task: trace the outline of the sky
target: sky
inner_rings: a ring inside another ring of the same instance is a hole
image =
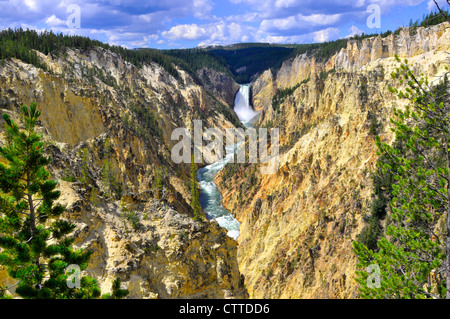
[[[0,0],[0,29],[19,27],[40,30],[52,30],[58,33],[83,35],[114,45],[119,45],[129,48],[144,48],[172,49],[214,45],[225,45],[244,42],[285,43],[309,43],[330,41],[362,33],[378,33],[409,25],[409,21],[421,19],[423,15],[435,9],[433,0],[337,0],[333,1],[317,0],[128,0]],[[442,7],[448,9],[445,0],[438,0]]]

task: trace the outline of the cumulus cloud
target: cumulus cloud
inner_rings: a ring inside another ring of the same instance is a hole
[[[34,0],[24,0],[25,5],[31,10],[34,11],[38,11],[38,1]]]
[[[314,41],[320,43],[329,41],[337,39],[337,38],[339,34],[339,29],[337,28],[329,28],[315,32],[314,33]]]
[[[84,35],[102,35],[107,38],[109,42],[114,43],[125,41],[124,45],[131,46],[137,43],[148,44],[165,29],[175,20],[190,17],[201,19],[213,19],[211,12],[213,5],[212,0],[151,0],[147,1],[135,0],[48,0],[0,0],[0,6],[2,10],[0,14],[0,28],[31,26],[34,30],[44,28],[66,33],[71,33],[75,31],[68,28],[66,22],[71,13],[66,10],[70,5],[75,4],[81,8],[81,28],[75,32]]]
[[[66,24],[66,21],[65,21],[61,19],[57,18],[55,14],[54,14],[45,20],[46,24],[50,26],[51,27],[57,26],[61,26]]]
[[[211,18],[210,13],[213,7],[212,2],[211,0],[195,0],[193,1],[194,11],[194,16],[198,18],[203,19]]]
[[[251,35],[256,29],[233,22],[229,22],[222,20],[217,22],[202,25],[192,24],[187,24],[174,26],[168,31],[164,31],[161,35],[166,39],[174,42],[186,40],[191,40],[200,41],[199,46],[205,46],[215,44],[224,45],[239,42],[245,42],[250,40]]]
[[[233,3],[247,6],[252,9],[253,16],[248,13],[245,16],[260,20],[258,35],[260,39],[277,40],[281,42],[294,42],[299,39],[304,42],[311,41],[328,41],[339,37],[339,28],[350,22],[357,24],[365,24],[369,14],[367,8],[372,4],[376,4],[380,6],[382,14],[388,14],[392,8],[400,6],[413,6],[421,3],[425,0],[337,0],[333,1],[323,0],[229,0]],[[363,32],[354,25],[351,30],[351,35],[359,34]]]
[[[191,24],[189,25],[178,25],[173,27],[168,31],[162,32],[162,36],[171,40],[202,40],[208,37],[208,32],[206,28],[199,26],[195,24]]]
[[[352,25],[352,26],[349,30],[351,33],[347,36],[346,37],[346,38],[350,38],[356,35],[360,35],[364,32],[363,31],[354,25]]]
[[[329,26],[334,25],[341,20],[343,16],[339,14],[326,15],[324,14],[314,14],[306,16],[301,14],[296,15],[280,19],[267,19],[262,21],[261,25],[261,29],[268,32],[277,34],[278,33],[296,33],[298,34],[304,32],[304,33],[314,31],[320,28]]]
[[[132,47],[159,45],[174,45],[180,42],[185,46],[216,44],[229,44],[237,42],[260,42],[299,43],[317,41],[328,41],[339,37],[339,29],[354,24],[350,30],[352,35],[361,33],[360,27],[365,23],[368,16],[367,7],[374,3],[379,4],[384,15],[397,6],[412,6],[427,1],[430,11],[435,3],[429,0],[247,0],[72,0],[0,0],[0,28],[25,26],[37,29],[51,29],[55,31],[100,38],[111,43]],[[67,9],[70,4],[79,4],[81,11],[81,29],[70,29],[65,25],[70,14]],[[224,14],[218,8],[224,9]]]

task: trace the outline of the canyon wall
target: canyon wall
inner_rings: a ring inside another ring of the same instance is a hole
[[[371,171],[375,168],[377,160],[375,134],[388,143],[393,139],[389,119],[393,114],[393,106],[401,107],[405,103],[387,90],[389,85],[399,86],[390,75],[399,66],[394,57],[395,53],[408,60],[418,74],[422,73],[435,83],[441,80],[448,64],[448,52],[450,48],[450,32],[448,22],[427,28],[419,28],[414,32],[404,28],[399,35],[368,38],[361,41],[351,40],[347,46],[324,63],[317,63],[314,57],[305,54],[285,62],[275,75],[270,69],[263,73],[252,85],[253,106],[262,114],[257,126],[280,128],[280,167],[276,174],[260,175],[259,164],[228,164],[216,180],[222,192],[224,205],[241,221],[238,251],[239,268],[244,277],[250,298],[358,298],[358,288],[355,280],[356,260],[351,244],[364,226],[364,216],[369,215],[372,190]],[[299,87],[277,107],[272,107],[272,98],[279,90],[296,86]]]
[[[68,49],[66,53],[44,55],[38,52],[41,59],[46,65],[46,71],[16,59],[8,59],[0,68],[0,108],[18,122],[20,106],[36,102],[42,113],[38,128],[46,143],[46,152],[53,158],[49,169],[53,178],[58,179],[62,195],[60,201],[68,208],[65,217],[76,224],[76,245],[94,252],[86,272],[97,279],[104,293],[108,292],[114,279],[120,276],[124,287],[129,289],[131,298],[217,298],[246,296],[237,264],[237,244],[215,223],[210,223],[204,216],[202,221],[194,221],[189,184],[190,164],[176,165],[171,159],[171,149],[176,142],[170,139],[174,128],[190,128],[193,119],[204,119],[204,125],[219,128],[233,127],[234,115],[230,107],[213,98],[212,93],[196,83],[186,71],[179,70],[180,78],[175,78],[154,62],[138,67],[122,59],[120,55],[101,48],[91,48],[86,50]],[[12,282],[2,270],[0,276],[2,283]],[[229,78],[230,91],[233,83]],[[4,121],[0,122],[2,133]]]
[[[203,68],[199,70],[198,69],[197,74],[200,78],[202,82],[202,86],[211,93],[215,96],[222,102],[233,108],[236,94],[240,90],[240,85],[235,82],[235,81],[225,74],[211,69]]]

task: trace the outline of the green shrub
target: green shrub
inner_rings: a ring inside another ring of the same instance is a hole
[[[371,217],[368,222],[364,227],[360,234],[356,237],[358,242],[363,244],[370,249],[374,250],[374,251],[378,249],[377,244],[379,237],[381,233],[381,227],[379,219],[375,217]]]

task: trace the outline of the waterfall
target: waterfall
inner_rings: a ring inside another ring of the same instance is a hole
[[[228,230],[228,236],[237,239],[239,232],[240,223],[222,204],[222,197],[219,190],[214,182],[214,178],[219,171],[226,165],[229,159],[229,156],[226,157],[210,165],[204,167],[198,170],[197,176],[201,190],[200,195],[200,203],[209,220],[216,220],[220,226]],[[250,105],[249,100],[249,85],[241,85],[240,89],[235,98],[235,105],[234,109],[241,122],[246,126],[248,126],[255,121],[256,117],[259,113],[254,111]],[[235,148],[235,146],[231,146],[231,150]]]
[[[234,110],[238,117],[244,125],[249,123],[254,122],[259,113],[253,110],[253,109],[250,105],[250,97],[249,99],[250,86],[247,84],[241,85],[240,89],[236,95],[235,99],[235,103]]]

